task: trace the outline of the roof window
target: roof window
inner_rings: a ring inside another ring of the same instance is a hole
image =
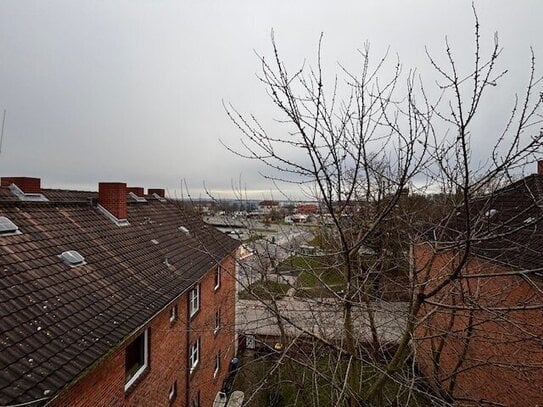
[[[153,197],[161,202],[166,202],[167,200],[156,193],[153,193],[152,195]]]
[[[12,222],[9,218],[2,216],[0,218],[0,236],[10,236],[17,235],[21,234],[21,232],[16,224]]]
[[[130,224],[127,219],[120,219],[118,218],[106,208],[99,204],[97,204],[97,208],[99,212],[100,212],[108,218],[114,223],[118,226],[121,227],[130,225]]]
[[[143,197],[137,195],[133,192],[129,192],[129,194],[128,195],[137,202],[147,202],[147,200]]]
[[[486,212],[485,212],[484,216],[489,218],[494,216],[499,212],[495,209],[491,209]]]
[[[180,226],[178,229],[178,230],[187,235],[189,235],[189,231],[188,228],[187,228],[184,226]]]
[[[537,219],[533,217],[529,217],[523,221],[524,224],[528,224],[532,223]]]
[[[18,186],[12,183],[9,187],[11,191],[19,200],[24,201],[46,202],[48,200],[43,194],[39,193],[26,193],[21,190]]]
[[[85,258],[78,252],[74,250],[68,250],[70,251],[65,251],[58,256],[60,258],[68,265],[71,267],[75,267],[86,264]]]

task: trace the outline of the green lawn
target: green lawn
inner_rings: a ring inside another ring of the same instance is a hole
[[[302,288],[297,289],[294,293],[294,297],[302,299],[326,298],[336,297],[334,292],[341,290],[341,287],[337,287],[337,289],[334,287],[327,288],[323,286],[316,287]]]
[[[287,292],[290,287],[288,284],[275,282],[271,281],[262,281],[262,280],[252,284],[246,289],[242,291],[238,294],[239,298],[243,300],[248,300],[261,299],[268,300],[273,299],[277,300],[283,298]]]
[[[305,270],[322,270],[326,268],[326,264],[324,258],[315,256],[299,256],[293,256],[286,259],[277,267],[281,270],[301,271]]]
[[[344,360],[340,361],[329,356],[323,355],[313,358],[302,355],[291,354],[294,360],[299,360],[301,364],[288,359],[283,359],[278,367],[279,354],[273,354],[262,358],[244,357],[234,384],[235,389],[244,391],[246,395],[246,400],[251,397],[246,406],[251,407],[322,406],[346,406],[347,402],[342,391],[347,373],[353,376],[351,383],[357,387],[363,396],[377,377],[378,369],[366,364],[360,365],[355,369]],[[407,370],[399,375],[397,381],[390,381],[384,389],[382,402],[377,404],[384,406],[426,407],[431,405],[421,393],[413,392],[413,383],[405,379],[411,373]],[[348,365],[351,370],[347,371]]]
[[[297,289],[294,295],[300,298],[310,298],[333,297],[335,291],[345,290],[345,284],[341,272],[331,267],[332,260],[324,256],[299,256],[293,256],[283,261],[279,266],[279,270],[292,272],[298,274],[295,284]]]
[[[322,271],[316,270],[312,270],[308,271],[302,271],[298,277],[296,283],[298,287],[314,287],[323,286],[323,283],[329,286],[339,286],[344,287],[344,281],[343,277],[340,272],[333,270],[326,270]]]

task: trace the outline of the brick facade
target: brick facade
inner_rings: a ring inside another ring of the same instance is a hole
[[[150,188],[149,187],[148,192],[149,195],[156,194],[161,197],[164,198],[165,196],[165,190],[160,188]]]
[[[126,183],[112,182],[101,182],[99,185],[99,190],[98,203],[118,219],[126,219],[127,215],[127,209],[126,198],[127,192]]]
[[[142,187],[127,187],[126,190],[127,193],[133,192],[136,196],[140,197],[143,197],[144,195],[144,188]]]
[[[25,193],[41,193],[41,178],[25,177],[1,177],[0,185],[8,187],[12,184],[14,184],[19,188]]]
[[[198,313],[189,319],[188,292],[184,294],[153,318],[147,326],[149,330],[149,366],[133,385],[125,391],[125,349],[144,329],[137,332],[84,375],[49,404],[56,407],[165,406],[191,406],[190,402],[197,399],[199,393],[200,406],[211,406],[217,392],[221,390],[228,371],[229,362],[235,356],[235,332],[234,328],[235,316],[235,258],[229,257],[222,261],[220,287],[215,290],[215,268],[206,273],[200,281],[200,307]],[[190,343],[200,337],[200,361],[196,369],[190,374],[188,367],[188,348]],[[215,311],[219,306],[221,310],[221,328],[215,333]],[[221,364],[219,372],[214,376],[215,355],[221,351]],[[170,403],[168,395],[170,388],[176,382],[176,398]],[[177,305],[177,319],[170,323],[171,309],[173,304]]]
[[[543,277],[532,274],[528,277],[508,274],[514,270],[479,258],[470,258],[462,272],[462,277],[457,279],[431,300],[435,304],[424,304],[419,315],[420,323],[416,331],[418,364],[431,385],[444,396],[451,395],[458,405],[484,405],[529,406],[543,405],[543,317],[542,310],[536,306],[543,303]],[[420,281],[431,281],[428,288],[438,284],[458,261],[459,255],[452,252],[434,253],[432,246],[425,244],[415,247],[415,263],[419,277],[429,272]],[[493,276],[468,278],[464,277],[475,274]],[[435,303],[444,304],[438,307]]]
[[[191,344],[200,338],[200,363],[189,378],[190,388],[189,401],[196,400],[199,392],[200,406],[211,406],[216,395],[221,389],[227,374],[230,361],[235,356],[235,267],[234,258],[224,260],[222,268],[220,286],[215,290],[215,270],[207,274],[200,284],[200,294],[202,299],[199,312],[191,319],[189,340]],[[220,328],[215,334],[215,312],[220,309]],[[220,368],[218,374],[214,376],[215,364],[215,357],[220,351]]]

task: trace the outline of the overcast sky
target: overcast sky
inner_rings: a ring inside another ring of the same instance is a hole
[[[444,36],[448,36],[461,63],[473,55],[473,19],[470,1],[386,1],[246,0],[210,1],[110,0],[106,1],[2,0],[0,4],[0,110],[8,110],[0,161],[0,174],[4,176],[38,176],[44,187],[96,189],[98,181],[120,181],[143,187],[164,187],[177,194],[181,180],[185,179],[195,197],[200,196],[203,183],[223,197],[229,196],[231,183],[240,179],[256,199],[268,197],[271,186],[258,175],[259,166],[231,155],[218,140],[235,143],[241,135],[229,121],[222,106],[222,100],[233,103],[239,110],[255,114],[265,121],[277,116],[256,76],[260,66],[254,52],[270,56],[270,32],[273,28],[284,59],[289,66],[298,67],[306,59],[314,58],[320,33],[324,32],[324,58],[329,69],[336,69],[338,61],[354,68],[358,60],[357,51],[368,39],[376,55],[389,48],[399,55],[405,68],[417,67],[423,76],[428,69],[424,46],[437,53],[443,50]],[[485,44],[491,42],[493,31],[498,31],[504,52],[499,66],[510,69],[503,87],[503,95],[511,96],[514,89],[521,89],[527,79],[531,45],[543,68],[543,45],[541,39],[542,1],[487,0],[476,2]],[[489,130],[496,117],[504,117],[510,105],[499,93],[492,100]]]

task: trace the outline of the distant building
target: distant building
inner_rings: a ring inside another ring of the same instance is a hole
[[[265,200],[258,203],[258,209],[261,214],[268,214],[279,209],[279,202],[271,200]]]
[[[125,183],[100,183],[98,192],[41,189],[39,178],[3,177],[0,189],[0,254],[2,274],[0,281],[0,405],[49,406],[209,406],[226,386],[230,362],[235,355],[235,254],[239,244],[164,197],[164,189],[149,189],[145,196],[142,188],[127,188]]]
[[[480,238],[473,240],[471,254],[460,272],[431,302],[423,303],[415,336],[417,343],[416,359],[428,382],[441,394],[450,395],[462,405],[487,405],[530,406],[543,405],[543,163],[539,162],[538,172],[499,190],[489,196],[474,200],[470,206],[472,226]],[[465,222],[462,213],[458,212],[458,223],[451,219],[435,233],[447,237],[439,241],[429,241],[414,247],[415,270],[418,276],[425,276],[427,293],[447,278],[463,256],[462,248],[454,248],[455,235],[462,241]]]
[[[296,213],[308,215],[311,214],[317,214],[319,211],[319,207],[317,204],[309,203],[304,203],[302,204],[298,204],[296,207]]]
[[[307,221],[308,215],[299,213],[297,213],[290,216],[290,221],[291,219],[292,223],[304,223]]]

